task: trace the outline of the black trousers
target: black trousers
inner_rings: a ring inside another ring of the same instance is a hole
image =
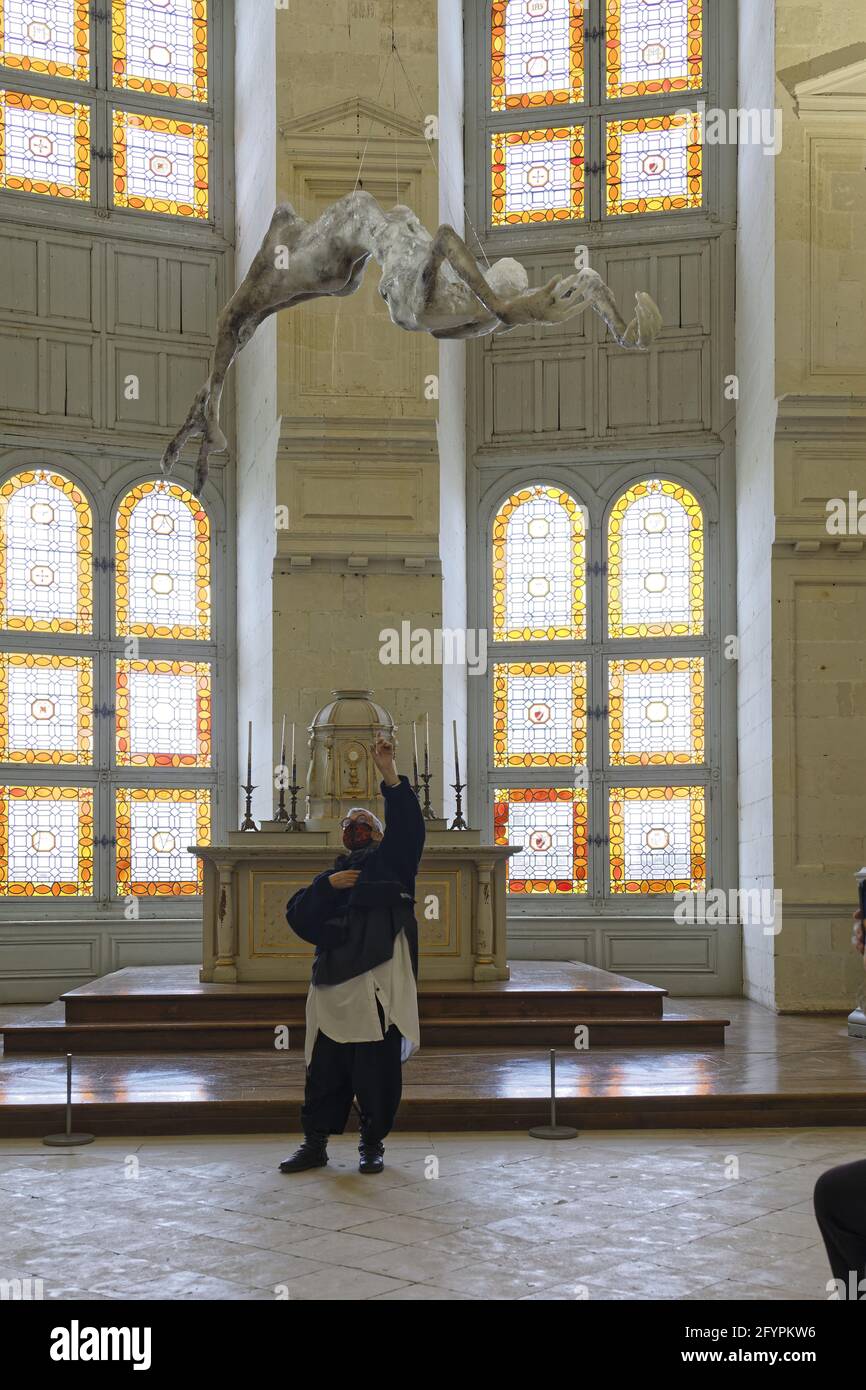
[[[851,1271],[855,1273],[857,1283],[866,1276],[866,1160],[834,1167],[821,1175],[816,1184],[814,1195],[815,1213],[824,1241],[834,1278],[843,1280],[847,1290]],[[855,1289],[854,1298],[860,1298]]]
[[[401,1034],[395,1025],[391,1025],[380,1042],[337,1043],[320,1031],[317,1036],[306,1077],[304,1105],[300,1114],[305,1135],[315,1131],[333,1134],[343,1134],[350,1113],[353,1097],[357,1097],[365,1137],[372,1141],[382,1141],[391,1130],[402,1094]],[[381,1023],[384,1019],[381,1007],[377,1002]]]

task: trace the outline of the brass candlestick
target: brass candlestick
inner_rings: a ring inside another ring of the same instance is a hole
[[[432,775],[426,771],[420,775],[424,786],[424,800],[422,810],[424,820],[433,820],[437,819],[430,803],[430,797],[429,786]]]
[[[305,819],[298,820],[297,815],[297,799],[300,787],[296,779],[296,766],[293,762],[292,775],[292,781],[288,789],[291,794],[291,813],[286,819],[285,833],[297,833],[305,830]]]
[[[286,800],[285,796],[286,788],[281,777],[285,769],[284,765],[281,765],[280,774],[280,782],[278,807],[274,817],[275,822],[280,823],[288,823],[290,818],[289,813],[286,807]]]
[[[461,783],[458,779],[452,786],[456,794],[456,816],[448,829],[461,831],[470,829],[462,814],[462,792],[465,788],[466,784]]]
[[[258,828],[252,816],[251,805],[252,792],[256,789],[256,785],[249,782],[246,784],[242,784],[240,788],[246,792],[246,803],[244,819],[240,827],[240,831],[245,832],[251,831],[258,832]]]

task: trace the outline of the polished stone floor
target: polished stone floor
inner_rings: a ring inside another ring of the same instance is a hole
[[[37,1141],[0,1139],[0,1279],[41,1279],[45,1299],[394,1300],[826,1300],[829,1271],[810,1204],[814,1182],[828,1166],[866,1156],[864,1128],[589,1132],[572,1141],[546,1142],[511,1134],[401,1134],[388,1144],[386,1172],[373,1178],[357,1175],[353,1137],[333,1139],[328,1169],[285,1177],[275,1167],[295,1141],[266,1136],[102,1139],[73,1153],[47,1149]]]

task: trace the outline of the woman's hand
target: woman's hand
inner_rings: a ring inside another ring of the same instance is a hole
[[[338,871],[330,875],[328,881],[333,888],[338,890],[349,889],[354,887],[360,875],[360,870],[349,870]]]

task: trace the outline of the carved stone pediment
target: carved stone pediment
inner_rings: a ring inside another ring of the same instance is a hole
[[[823,115],[866,114],[866,44],[858,44],[778,73],[779,78],[793,96],[797,115]]]
[[[279,129],[280,137],[292,143],[298,138],[326,136],[346,139],[359,137],[365,142],[369,137],[372,142],[384,139],[416,140],[423,143],[424,137],[420,117],[411,117],[361,97],[355,96],[342,102],[334,103],[283,122]]]

